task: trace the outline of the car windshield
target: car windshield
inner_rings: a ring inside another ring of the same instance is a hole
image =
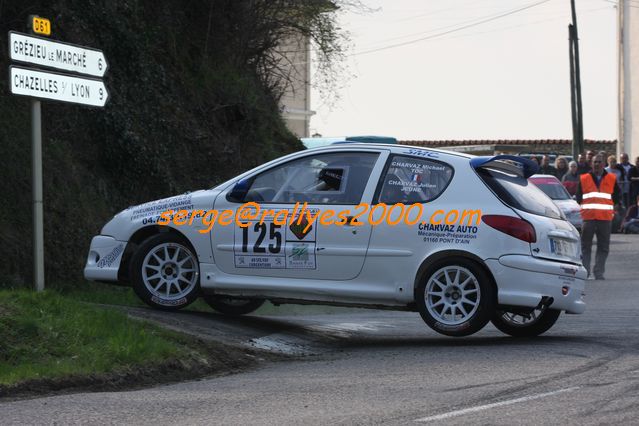
[[[532,182],[547,195],[553,200],[567,200],[572,199],[570,195],[566,190],[563,185],[555,183],[541,183],[533,180]]]
[[[511,207],[537,215],[558,219],[563,219],[563,215],[559,209],[545,193],[535,185],[530,182],[524,177],[512,175],[499,170],[488,168],[479,168],[478,173],[482,179],[496,194],[502,201]]]

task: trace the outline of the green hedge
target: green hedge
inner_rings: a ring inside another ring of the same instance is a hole
[[[112,97],[105,109],[96,109],[50,102],[43,102],[44,199],[46,278],[51,283],[67,281],[79,283],[90,239],[114,213],[134,204],[191,190],[210,187],[242,171],[278,156],[301,148],[301,144],[285,127],[279,115],[275,95],[265,88],[247,51],[253,41],[242,37],[242,27],[234,24],[241,12],[241,2],[231,0],[206,2],[200,1],[74,0],[0,1],[0,34],[6,35],[9,30],[24,31],[27,14],[37,14],[52,19],[52,38],[102,49],[110,63],[105,81]],[[0,74],[0,178],[0,259],[0,274],[5,277],[4,286],[29,286],[32,275],[29,99],[9,95],[6,71]],[[0,44],[0,69],[8,70],[7,42]]]

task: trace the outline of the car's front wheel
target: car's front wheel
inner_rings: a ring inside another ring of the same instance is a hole
[[[495,290],[487,273],[475,263],[463,258],[452,258],[438,263],[429,268],[416,291],[416,302],[420,313],[423,319],[433,330],[445,335],[458,337],[470,335],[482,329],[493,316],[495,303]]]
[[[504,333],[514,337],[532,337],[540,335],[550,329],[555,323],[560,315],[561,311],[550,309],[544,307],[542,308],[533,310],[528,313],[518,313],[502,311],[497,311],[491,321],[495,327]]]
[[[205,301],[210,307],[219,312],[228,315],[244,315],[253,312],[263,305],[266,300],[260,299],[241,299],[229,297],[209,295],[202,296]]]
[[[178,310],[188,305],[197,299],[199,292],[199,264],[194,251],[186,241],[178,236],[170,233],[162,233],[149,238],[142,243],[134,254],[131,260],[131,275],[134,291],[144,302],[153,307],[165,310]]]

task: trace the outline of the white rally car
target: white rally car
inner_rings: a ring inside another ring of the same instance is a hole
[[[132,286],[139,297],[153,307],[171,310],[182,308],[201,296],[218,312],[241,315],[256,310],[265,300],[280,303],[324,304],[415,311],[437,332],[452,336],[466,336],[481,330],[489,321],[505,333],[516,336],[541,335],[555,323],[561,311],[583,313],[586,272],[581,263],[579,234],[543,192],[526,180],[538,167],[528,159],[512,156],[479,157],[431,149],[394,145],[343,143],[287,155],[256,168],[211,189],[197,191],[128,208],[115,216],[92,241],[84,274],[90,280],[122,283]],[[247,209],[245,203],[276,212],[287,211],[292,219],[303,202],[314,215],[331,210],[344,221],[328,226],[300,219],[282,224],[274,214],[267,214],[262,221],[249,219],[227,226],[206,224],[202,212]],[[410,224],[395,223],[405,209],[410,209]],[[362,202],[372,205],[363,214]]]

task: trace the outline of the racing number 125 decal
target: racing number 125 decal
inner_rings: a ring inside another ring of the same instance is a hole
[[[236,268],[267,269],[316,269],[316,240],[317,232],[316,227],[312,227],[308,232],[302,232],[296,225],[277,224],[272,221],[266,221],[262,223],[256,222],[249,222],[247,227],[235,227],[233,248],[234,264]]]
[[[242,252],[247,253],[251,252],[257,254],[268,252],[272,254],[279,254],[282,249],[282,243],[283,239],[282,234],[282,225],[277,225],[272,222],[267,222],[261,223],[257,222],[252,226],[250,225],[246,227],[242,228]],[[254,235],[257,234],[257,238],[253,241],[251,241],[252,245],[251,250],[249,250],[250,240],[254,240],[250,237],[250,233]],[[264,247],[263,243],[267,236],[267,227],[268,229],[268,245]]]

